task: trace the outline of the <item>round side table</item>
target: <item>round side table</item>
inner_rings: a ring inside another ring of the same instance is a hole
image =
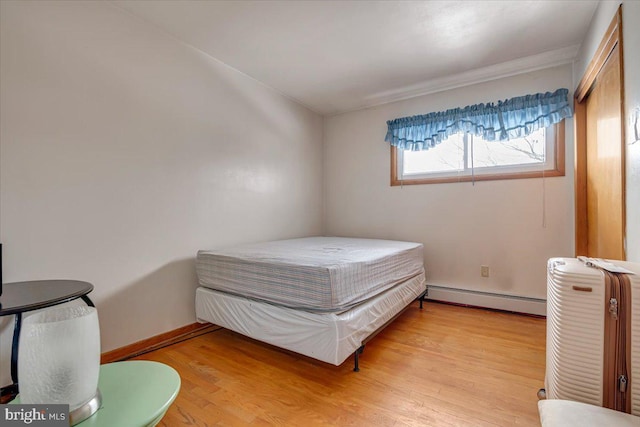
[[[155,361],[125,361],[106,364],[100,366],[98,387],[102,396],[102,406],[95,414],[74,427],[151,427],[158,424],[178,395],[181,383],[179,374],[170,366]],[[10,404],[20,404],[20,395]]]
[[[158,362],[148,361],[125,361],[101,365],[98,387],[102,395],[102,407],[97,413],[81,423],[77,427],[149,427],[157,425],[177,396],[180,388],[181,382],[179,374],[170,366]]]
[[[93,303],[87,295],[93,290],[93,285],[87,282],[74,280],[39,280],[3,284],[3,292],[0,298],[0,316],[15,315],[11,360],[11,376],[13,384],[2,388],[1,397],[9,396],[13,398],[19,391],[17,368],[19,337],[22,323],[22,313],[53,306],[81,298],[87,305],[94,307]]]

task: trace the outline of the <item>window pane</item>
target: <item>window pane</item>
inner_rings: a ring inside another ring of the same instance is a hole
[[[450,137],[446,140],[434,147],[424,151],[403,151],[403,171],[404,175],[415,174],[449,172],[461,171],[464,170],[464,134],[457,134]]]
[[[564,123],[560,123],[561,129],[557,126],[541,129],[526,137],[507,141],[485,141],[481,138],[466,134],[455,135],[433,148],[418,152],[405,151],[393,148],[392,152],[397,162],[392,169],[395,173],[391,180],[391,185],[418,184],[523,178],[534,178],[548,176],[564,176],[564,167],[562,156],[558,161],[556,153],[562,153],[564,149]]]
[[[545,162],[545,129],[540,129],[526,137],[504,141],[487,141],[475,136],[473,138],[473,168],[479,168],[534,164],[541,164]],[[472,167],[470,156],[467,163],[468,169]]]

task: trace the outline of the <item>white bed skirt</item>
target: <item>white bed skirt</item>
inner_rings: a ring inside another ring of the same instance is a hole
[[[213,323],[246,336],[338,366],[356,350],[369,335],[383,325],[426,290],[424,271],[422,273],[378,295],[347,311],[340,313],[317,313],[298,310],[244,298],[202,287],[196,289],[196,314],[198,321]]]

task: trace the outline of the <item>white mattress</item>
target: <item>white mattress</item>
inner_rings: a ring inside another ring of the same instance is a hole
[[[196,266],[200,286],[300,309],[322,311],[342,311],[394,286],[424,272],[423,261],[423,245],[418,243],[384,240],[329,237],[311,237],[251,244],[216,250],[198,251]]]
[[[245,298],[202,287],[196,289],[196,315],[199,321],[210,322],[249,337],[338,366],[351,354],[362,345],[362,341],[383,325],[426,290],[424,272],[351,309],[341,313],[322,313],[299,310]]]

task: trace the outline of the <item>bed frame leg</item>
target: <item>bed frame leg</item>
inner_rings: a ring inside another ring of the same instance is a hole
[[[423,309],[423,302],[425,301],[425,297],[426,297],[428,293],[428,289],[427,288],[419,297],[419,308],[422,309]]]
[[[365,345],[363,345],[357,349],[356,350],[354,353],[354,372],[358,372],[360,371],[359,366],[359,356],[364,350]]]

